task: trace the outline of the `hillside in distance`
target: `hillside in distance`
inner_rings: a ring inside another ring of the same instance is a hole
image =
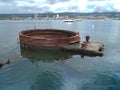
[[[65,12],[63,13],[43,13],[29,14],[0,14],[0,19],[6,19],[21,18],[28,18],[29,17],[34,18],[36,14],[38,18],[39,17],[43,18],[47,17],[52,18],[56,16],[57,15],[61,16],[62,17],[66,17],[66,16],[70,18],[74,18],[82,16],[80,17],[84,16],[85,17],[102,17],[100,16],[111,18],[120,18],[120,13],[112,12],[98,13],[99,12],[91,13],[75,13],[69,12]]]

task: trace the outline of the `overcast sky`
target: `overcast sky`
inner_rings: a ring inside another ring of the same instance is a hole
[[[120,0],[0,0],[0,14],[13,13],[36,13],[53,12],[57,13],[60,12],[97,12],[95,11],[100,12],[111,12],[115,11],[116,12],[120,12]]]

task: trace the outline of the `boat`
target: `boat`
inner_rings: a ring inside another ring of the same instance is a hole
[[[74,22],[74,21],[70,19],[66,19],[65,22]]]

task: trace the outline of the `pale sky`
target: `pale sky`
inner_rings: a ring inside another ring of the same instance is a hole
[[[112,11],[116,12],[120,12],[120,0],[0,0],[0,14],[18,13],[41,13],[52,12],[56,13],[61,12],[86,12],[84,13],[89,12],[114,12]]]

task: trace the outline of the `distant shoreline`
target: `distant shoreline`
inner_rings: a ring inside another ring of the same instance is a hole
[[[69,13],[45,13],[31,14],[0,14],[0,20],[60,20],[71,19],[75,20],[76,19],[82,19],[82,20],[87,19],[91,19],[100,20],[98,19],[102,20],[100,19],[105,20],[109,19],[114,20],[120,20],[120,13],[108,12],[110,13],[73,13],[67,12]]]

